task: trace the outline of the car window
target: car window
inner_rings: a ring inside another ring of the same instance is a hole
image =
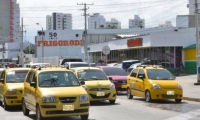
[[[16,83],[20,83],[25,81],[24,80],[28,72],[28,70],[18,70],[14,71],[8,71],[6,77],[6,83],[14,83],[12,82]]]
[[[144,78],[146,78],[144,70],[140,69],[137,77],[138,79],[140,75],[144,76]]]
[[[72,73],[74,72],[64,72],[66,71],[62,72],[54,71],[52,72],[43,72],[39,73],[39,77],[38,75],[39,81],[38,79],[39,83],[39,86],[42,87],[66,87],[73,86],[71,87],[76,86],[80,86],[80,84],[78,80],[74,74]]]
[[[31,83],[32,78],[33,76],[33,72],[29,72],[28,76],[26,80],[27,83]]]
[[[160,69],[148,69],[147,71],[147,75],[149,79],[156,80],[175,80],[175,78],[168,70]]]
[[[138,70],[139,69],[134,69],[131,74],[131,77],[136,77]]]
[[[129,74],[125,72],[126,71],[121,68],[115,67],[109,67],[107,68],[102,68],[106,75],[109,76],[111,75],[116,76],[126,76]]]
[[[90,67],[89,64],[71,64],[70,66],[71,68],[80,67]]]
[[[78,72],[77,70],[79,80],[108,80],[107,76],[100,70],[79,70]]]

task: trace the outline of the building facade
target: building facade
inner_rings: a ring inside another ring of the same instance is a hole
[[[111,18],[111,21],[106,21],[106,27],[104,28],[109,29],[121,29],[121,22],[120,22],[116,19],[115,18]]]
[[[145,28],[145,20],[140,18],[137,14],[136,16],[135,14],[134,19],[129,19],[129,27],[130,29],[135,28]]]
[[[171,22],[172,21],[167,21],[163,24],[159,24],[159,26],[157,26],[162,28],[165,27],[173,27],[173,26]]]
[[[189,3],[187,7],[189,8],[189,15],[195,15],[195,11],[196,13],[195,8],[196,10],[195,0],[189,0]],[[200,8],[199,3],[200,5],[200,0],[197,0],[198,7],[198,11]]]
[[[92,29],[105,28],[106,26],[106,18],[105,20],[104,16],[100,15],[100,13],[95,13],[89,17],[88,18],[88,29]]]
[[[63,30],[72,29],[72,16],[71,14],[59,13],[54,13],[56,12],[52,13],[52,15],[47,15],[46,18],[46,30]]]

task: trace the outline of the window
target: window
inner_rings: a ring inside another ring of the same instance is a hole
[[[107,68],[103,68],[104,73],[105,72],[107,76],[111,75],[118,76],[126,76],[129,74],[125,72],[126,71],[121,68],[113,67],[109,67]]]
[[[78,73],[78,78],[82,80],[108,80],[108,79],[104,73],[100,70],[79,70]]]
[[[14,71],[9,71],[6,76],[6,82],[9,83],[20,83],[24,82],[24,80],[28,72],[28,70],[18,70]]]
[[[134,69],[136,70],[133,70],[132,74],[131,72],[131,77],[136,77],[138,70],[139,69]]]
[[[145,75],[144,70],[140,70],[137,77],[138,79],[140,75],[144,76],[144,78],[146,78]]]
[[[32,83],[31,82],[33,76],[33,72],[30,72],[28,75],[26,82],[28,83]]]
[[[175,80],[175,78],[168,70],[158,69],[148,69],[147,72],[148,78],[154,80]]]

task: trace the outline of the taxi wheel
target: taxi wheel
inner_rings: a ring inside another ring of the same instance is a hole
[[[36,110],[36,120],[43,120],[43,118],[40,111],[39,105],[37,105]]]
[[[115,102],[115,100],[109,100],[110,104],[114,104]]]
[[[179,103],[183,100],[181,99],[175,99],[176,104],[177,103]]]
[[[82,120],[88,120],[89,115],[82,115],[80,116]]]
[[[127,90],[127,97],[128,99],[132,99],[133,97],[133,95],[131,95],[131,92],[129,88]]]
[[[2,103],[2,105],[4,109],[5,110],[9,110],[9,107],[6,103],[5,98]]]
[[[147,102],[151,102],[152,101],[150,91],[147,90],[145,93],[145,101]]]
[[[28,116],[30,111],[26,108],[25,101],[23,99],[22,103],[22,107],[23,113],[25,116]]]

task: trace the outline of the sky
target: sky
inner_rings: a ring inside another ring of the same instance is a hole
[[[187,6],[189,0],[86,0],[48,0],[16,0],[20,5],[20,18],[23,18],[24,24],[24,29],[26,30],[26,34],[24,39],[33,43],[34,42],[34,38],[37,34],[37,30],[41,30],[40,26],[36,25],[37,22],[46,30],[46,15],[50,15],[54,12],[67,13],[72,13],[72,23],[73,29],[84,29],[84,17],[82,16],[83,12],[83,5],[77,5],[77,3],[82,4],[80,3],[94,4],[92,5],[88,5],[89,9],[88,9],[87,13],[91,15],[94,13],[99,13],[105,17],[106,21],[110,21],[111,18],[115,18],[122,23],[121,24],[122,29],[128,28],[128,20],[134,18],[134,15],[139,15],[141,19],[145,19],[145,25],[147,28],[154,27],[158,26],[160,24],[164,24],[167,20],[171,21],[174,26],[176,26],[176,15],[189,15],[189,10]]]

